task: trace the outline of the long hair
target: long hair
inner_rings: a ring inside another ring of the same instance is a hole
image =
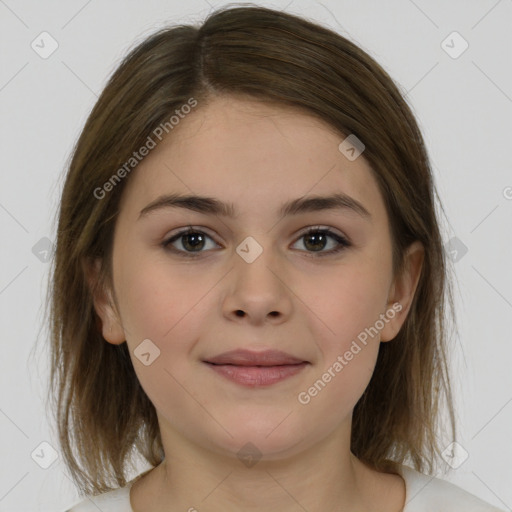
[[[155,408],[138,382],[126,344],[114,345],[104,341],[86,275],[87,264],[95,260],[102,262],[97,287],[112,287],[112,249],[114,228],[123,191],[130,178],[129,173],[105,194],[97,193],[174,112],[194,97],[198,109],[219,95],[239,95],[294,107],[325,121],[342,134],[355,134],[365,145],[364,157],[369,163],[385,203],[390,222],[395,276],[403,270],[404,252],[413,241],[419,240],[425,248],[423,266],[412,305],[400,332],[392,342],[381,344],[375,370],[368,386],[353,412],[352,453],[373,469],[395,473],[399,464],[410,461],[417,470],[431,474],[443,448],[437,436],[444,404],[448,413],[449,440],[455,440],[455,424],[447,358],[446,305],[453,302],[435,204],[437,195],[424,142],[412,112],[396,84],[376,61],[352,42],[333,31],[295,15],[262,7],[239,7],[216,10],[200,26],[178,25],[157,31],[129,52],[110,78],[88,118],[72,154],[61,197],[54,259],[49,279],[51,374],[49,392],[64,460],[76,484],[86,493],[96,494],[126,485],[129,464],[136,453],[155,467],[164,457]]]

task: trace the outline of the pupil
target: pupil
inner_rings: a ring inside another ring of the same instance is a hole
[[[321,233],[314,233],[306,236],[306,244],[305,242],[306,248],[309,244],[309,241],[317,239],[317,243],[313,242],[313,249],[316,250],[320,250],[324,248],[325,246],[325,235]],[[322,242],[318,243],[318,239],[322,239]],[[317,247],[316,249],[314,248]]]
[[[199,247],[201,243],[205,243],[201,234],[195,233],[197,234],[188,234],[184,236],[184,245],[187,249],[192,248],[190,249],[195,249]],[[192,243],[188,243],[191,241],[192,239]],[[189,247],[186,246],[188,245]]]

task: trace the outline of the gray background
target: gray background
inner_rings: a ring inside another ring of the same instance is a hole
[[[452,256],[458,284],[455,289],[459,325],[452,365],[460,426],[460,443],[470,457],[443,477],[505,510],[512,508],[512,372],[512,341],[508,320],[512,315],[512,229],[512,171],[510,149],[512,127],[511,0],[454,1],[396,0],[388,2],[335,0],[313,1],[257,2],[312,18],[356,42],[379,62],[402,87],[423,131],[449,222],[443,226],[443,237]],[[75,502],[77,496],[60,457],[52,463],[52,448],[59,450],[44,409],[47,374],[46,354],[33,348],[38,335],[43,345],[46,334],[42,312],[49,266],[47,249],[55,238],[54,213],[57,208],[66,162],[89,112],[110,75],[126,52],[148,35],[168,23],[200,22],[211,9],[226,4],[209,0],[189,0],[185,6],[176,0],[121,1],[77,0],[64,2],[0,0],[0,120],[0,224],[2,232],[0,282],[1,339],[0,406],[0,511],[61,511]],[[58,44],[57,50],[45,60],[30,46],[46,30]],[[463,41],[448,35],[456,30],[470,46],[459,56]]]

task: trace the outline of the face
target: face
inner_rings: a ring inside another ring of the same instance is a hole
[[[416,283],[415,279],[393,280],[390,231],[384,203],[364,155],[350,161],[338,148],[345,137],[321,121],[292,109],[232,98],[218,98],[192,112],[145,158],[129,178],[116,225],[113,255],[113,279],[117,310],[96,302],[103,323],[103,336],[111,343],[127,342],[138,379],[157,411],[162,434],[166,439],[180,439],[232,457],[249,441],[269,459],[297,453],[330,436],[349,432],[352,410],[371,379],[381,341],[391,340],[401,327]],[[304,363],[296,366],[277,363],[273,370],[206,363],[216,356],[239,348],[258,353],[278,349]],[[233,205],[234,216],[197,211],[172,205],[143,209],[169,194],[205,196]],[[355,207],[312,208],[280,214],[281,207],[292,200],[344,194],[368,211],[364,214]],[[237,381],[225,375],[234,371]],[[289,376],[273,382],[274,376]]]

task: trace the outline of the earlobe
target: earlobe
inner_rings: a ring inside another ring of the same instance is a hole
[[[386,308],[386,316],[390,319],[385,325],[381,332],[381,341],[386,342],[394,339],[403,325],[406,319],[415,295],[421,274],[424,257],[424,248],[420,241],[414,241],[408,248],[404,257],[404,268],[401,274],[395,277],[391,287]]]
[[[88,286],[92,296],[94,308],[101,321],[101,329],[103,337],[107,342],[114,344],[122,344],[125,340],[125,335],[120,321],[118,312],[112,299],[111,291],[104,288],[99,281],[99,277],[101,266],[101,260],[95,259],[94,261],[84,262],[83,267]]]

